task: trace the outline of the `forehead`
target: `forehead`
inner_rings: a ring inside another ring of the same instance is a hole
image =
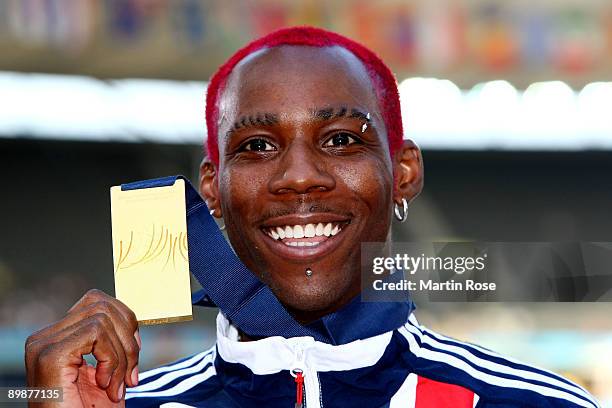
[[[290,115],[330,105],[342,105],[359,106],[373,113],[378,111],[378,104],[372,83],[363,63],[349,51],[341,47],[278,46],[273,48],[260,50],[243,59],[234,69],[229,78],[219,104],[221,119],[234,120],[236,116],[248,113],[262,112],[273,112],[282,115]]]

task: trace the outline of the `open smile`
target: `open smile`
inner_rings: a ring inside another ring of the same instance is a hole
[[[344,235],[344,231],[350,224],[350,219],[323,220],[315,220],[316,217],[306,217],[309,219],[285,220],[287,221],[278,220],[272,225],[268,225],[261,227],[262,233],[266,236],[265,241],[272,251],[282,257],[300,261],[307,261],[323,256],[337,248],[341,242]]]

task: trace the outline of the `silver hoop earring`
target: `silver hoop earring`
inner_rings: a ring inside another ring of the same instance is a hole
[[[402,198],[402,208],[401,213],[397,203],[394,204],[394,212],[395,216],[398,221],[402,222],[406,221],[407,218],[408,204],[407,200],[404,198]]]
[[[226,230],[225,229],[225,224],[224,224],[220,227],[218,228],[222,231]],[[210,215],[213,216],[214,219],[214,215],[213,215],[215,211],[216,210],[209,210]]]

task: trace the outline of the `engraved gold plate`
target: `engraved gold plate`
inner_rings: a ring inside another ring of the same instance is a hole
[[[185,185],[183,179],[179,179],[171,186],[121,191],[120,185],[111,187],[111,210],[114,268],[115,286],[116,297],[134,311],[140,324],[158,324],[192,319],[191,291],[190,286],[185,200]]]

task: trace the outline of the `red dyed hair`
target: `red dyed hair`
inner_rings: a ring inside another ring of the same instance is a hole
[[[261,49],[284,45],[323,47],[332,46],[340,46],[352,52],[364,65],[373,84],[386,128],[390,152],[391,156],[402,145],[403,133],[399,97],[396,79],[390,70],[375,53],[357,42],[335,33],[314,27],[292,27],[279,30],[253,41],[239,50],[225,62],[211,78],[208,86],[206,98],[207,148],[210,159],[216,167],[219,161],[218,140],[218,123],[219,113],[218,102],[231,72],[240,61],[252,53]]]

